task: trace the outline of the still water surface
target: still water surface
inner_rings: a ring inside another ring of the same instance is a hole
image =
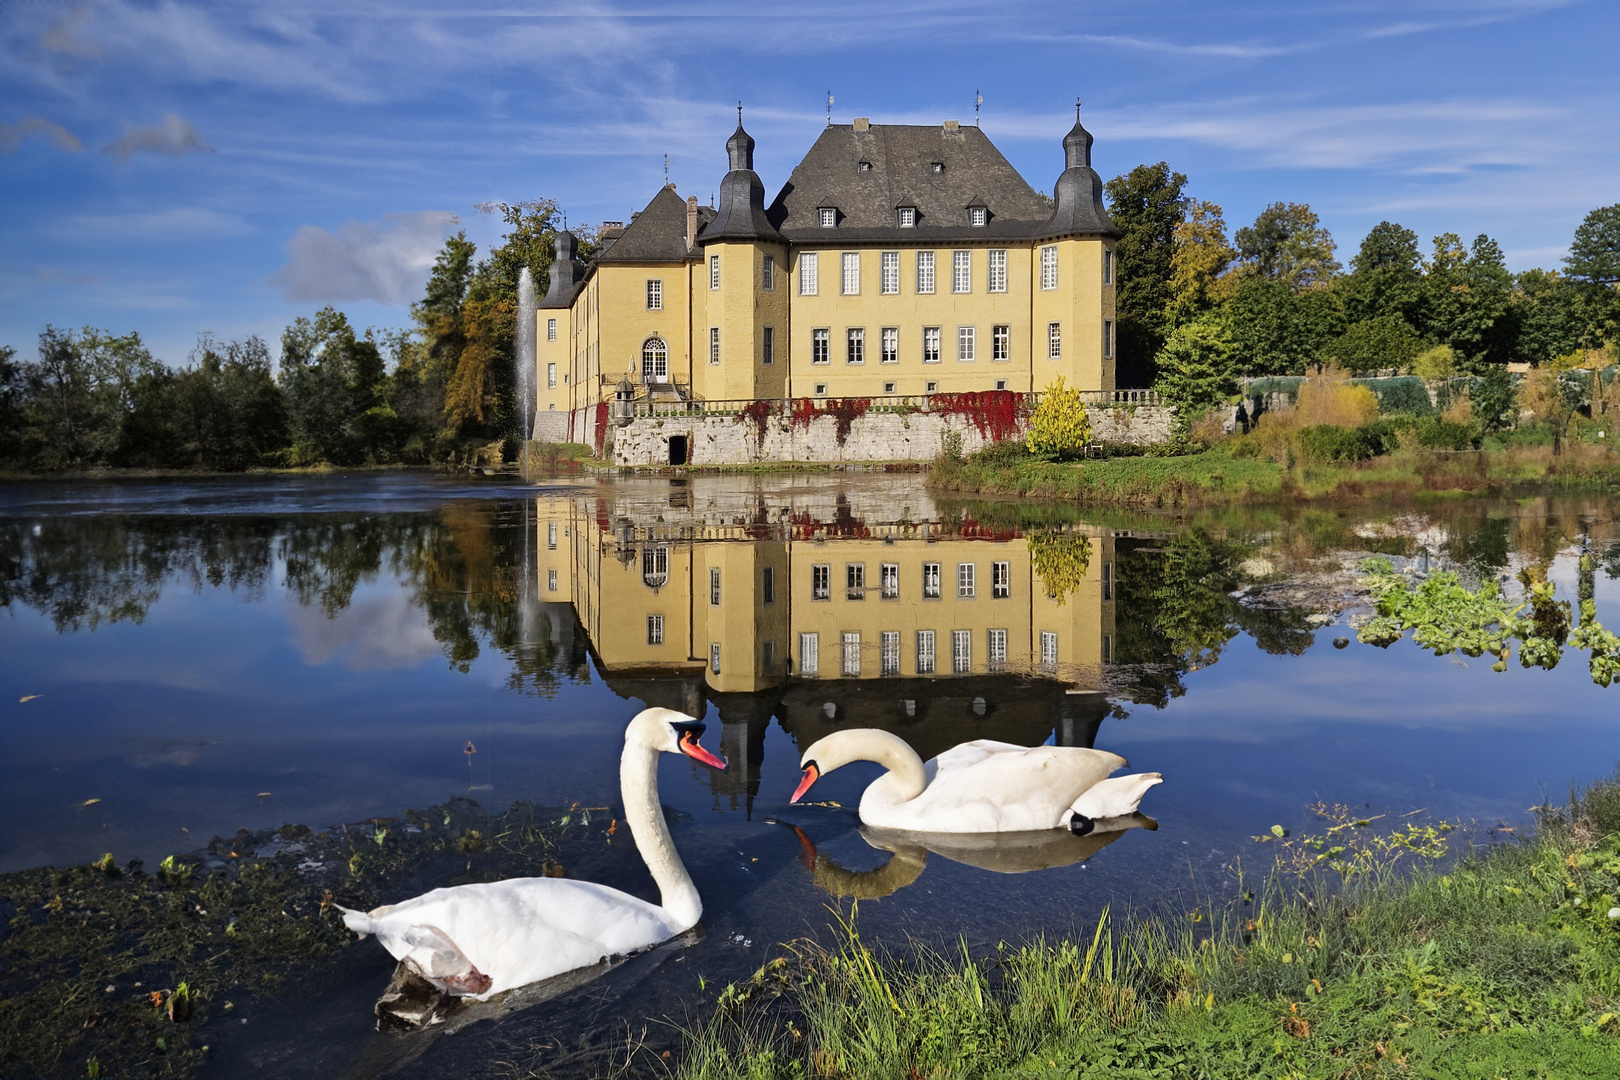
[[[1486,830],[1525,825],[1527,807],[1615,767],[1617,691],[1593,687],[1578,652],[1550,672],[1431,656],[1405,641],[1385,651],[1355,643],[1349,565],[1372,552],[1479,580],[1542,561],[1570,599],[1580,544],[1596,553],[1599,618],[1620,624],[1620,533],[1614,501],[1574,499],[1365,511],[1236,511],[1188,520],[935,500],[916,477],[715,478],[464,482],[416,476],[0,486],[0,870],[89,861],[108,851],[149,864],[244,828],[364,821],[467,796],[496,811],[516,802],[618,808],[617,763],[625,721],[649,704],[706,717],[705,744],[730,759],[725,775],[666,755],[659,776],[676,843],[704,896],[706,937],[696,947],[637,960],[571,996],[436,1041],[405,1067],[371,1029],[370,1007],[393,965],[374,941],[351,950],[329,981],[244,1005],[211,1040],[218,1075],[453,1075],[606,1043],[703,1009],[723,982],[748,975],[790,939],[825,931],[833,891],[863,896],[862,931],[887,944],[967,938],[974,946],[1087,923],[1105,903],[1176,908],[1231,879],[1237,860],[1264,866],[1250,839],[1275,824],[1305,830],[1317,799],[1467,820]],[[865,725],[892,729],[927,757],[968,738],[1098,746],[1166,777],[1142,805],[1160,826],[1045,857],[1067,866],[1010,875],[924,851],[890,855],[863,840],[852,809],[877,768],[853,765],[819,781],[810,798],[835,805],[788,807],[802,748],[829,731]],[[651,881],[630,847],[572,855],[580,875],[653,897]],[[766,817],[794,822],[837,866],[811,878],[796,835]],[[1246,597],[1242,568],[1285,576],[1285,587]]]

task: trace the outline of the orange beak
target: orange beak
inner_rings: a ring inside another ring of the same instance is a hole
[[[726,761],[709,752],[697,742],[701,730],[686,730],[681,735],[679,741],[679,747],[682,753],[702,763],[718,770],[724,771],[727,767]]]
[[[792,803],[796,803],[804,796],[819,777],[819,769],[815,763],[811,762],[805,767],[801,781],[795,790],[790,801]]]

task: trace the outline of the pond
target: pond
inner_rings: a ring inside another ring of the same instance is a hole
[[[372,822],[379,859],[407,832],[401,814],[448,806],[497,814],[515,805],[546,827],[574,823],[534,864],[655,898],[651,877],[620,829],[617,763],[626,721],[650,704],[705,718],[704,744],[729,759],[724,774],[665,754],[658,789],[705,906],[701,941],[635,959],[573,993],[444,1035],[378,1035],[371,1011],[394,966],[375,940],[337,951],[267,990],[201,1004],[193,1021],[202,1076],[590,1073],[627,1045],[674,1046],[675,1024],[702,1015],[726,982],[748,976],[795,938],[819,934],[857,896],[862,934],[893,947],[965,939],[971,948],[1086,926],[1105,905],[1177,910],[1270,864],[1251,839],[1275,826],[1308,831],[1315,801],[1464,821],[1481,841],[1526,825],[1530,807],[1615,768],[1617,690],[1595,687],[1576,651],[1550,671],[1427,653],[1407,639],[1382,649],[1356,641],[1360,560],[1379,554],[1417,574],[1451,568],[1473,583],[1539,567],[1573,601],[1581,550],[1591,554],[1599,618],[1620,624],[1620,502],[1587,496],[1393,507],[1236,509],[1173,518],[934,498],[914,474],[460,481],[412,474],[193,481],[34,483],[0,486],[0,816],[0,873],[90,863],[108,852],[148,867],[246,830]],[[1100,747],[1165,777],[1141,805],[1157,824],[1032,853],[888,850],[862,837],[853,808],[878,768],[858,763],[819,780],[805,803],[789,806],[802,750],[825,733],[849,727],[884,727],[928,757],[969,738]],[[466,847],[377,886],[380,903],[529,864],[494,845]],[[83,1055],[60,1061],[60,1075],[83,1076]]]

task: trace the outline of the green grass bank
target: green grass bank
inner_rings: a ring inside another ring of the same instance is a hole
[[[1591,1078],[1620,1076],[1620,778],[1618,774],[1575,795],[1563,811],[1544,811],[1533,837],[1466,854],[1441,873],[1445,828],[1356,820],[1345,807],[1318,808],[1326,820],[1319,836],[1269,838],[1257,851],[1277,864],[1264,887],[1177,917],[1104,918],[1078,939],[1002,947],[986,956],[918,949],[901,958],[865,943],[851,914],[829,945],[802,943],[744,984],[724,989],[712,1013],[691,1030],[672,1072],[685,1080],[847,1077],[865,1080],[912,1080],[919,1077],[1111,1078],[1348,1078],[1352,1077]]]

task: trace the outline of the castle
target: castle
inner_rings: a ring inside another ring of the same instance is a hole
[[[548,290],[536,309],[537,438],[600,443],[609,402],[740,403],[794,399],[885,399],[994,390],[1038,392],[1062,376],[1068,385],[1091,391],[1114,390],[1114,244],[1120,233],[1104,209],[1101,180],[1090,164],[1092,137],[1078,120],[1063,140],[1066,162],[1051,200],[1031,187],[977,127],[870,124],[828,125],[768,207],[740,112],[716,209],[665,186],[627,225],[603,223],[596,260],[582,266],[573,234],[559,232]]]

